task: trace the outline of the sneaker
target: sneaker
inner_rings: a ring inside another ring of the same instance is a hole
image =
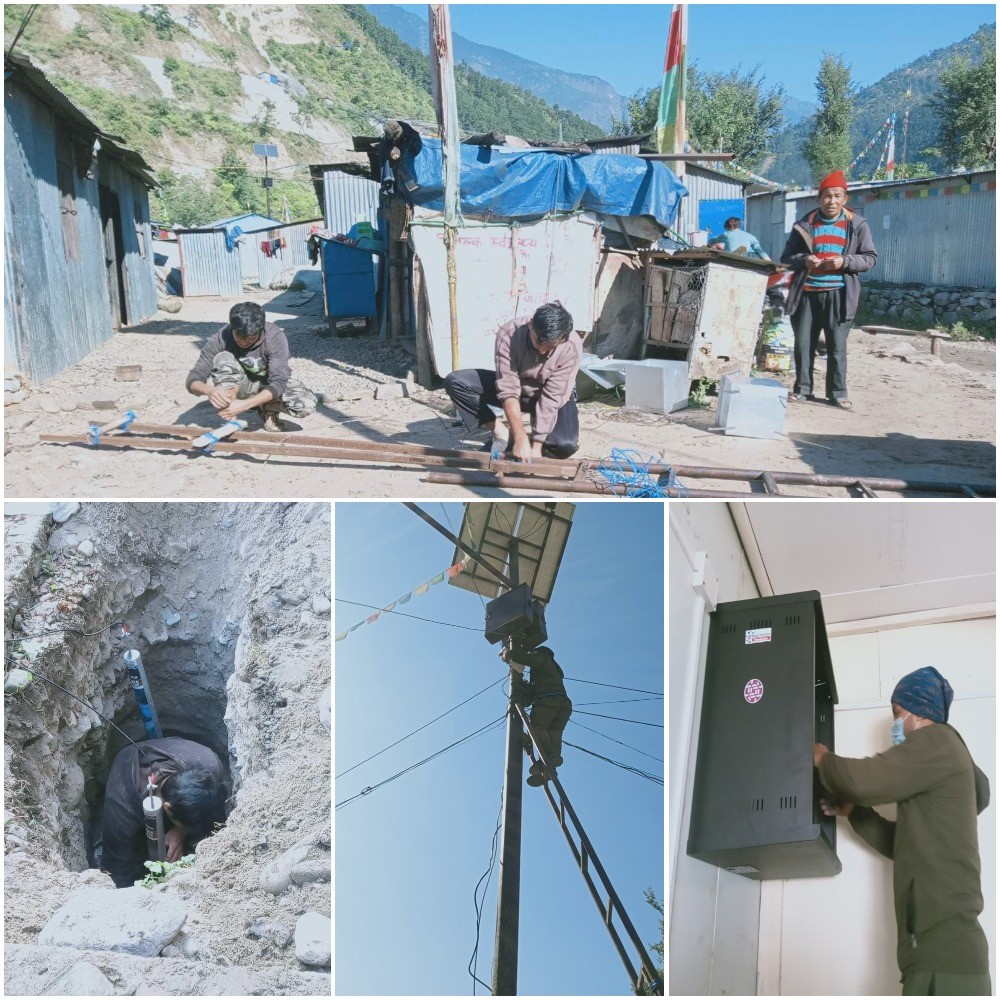
[[[285,433],[285,428],[276,414],[266,413],[264,419],[263,429],[268,432],[277,433]]]
[[[549,756],[549,760],[553,768],[557,768],[563,764],[563,757],[557,754]]]
[[[526,780],[527,785],[534,787],[539,787],[543,785],[547,779],[547,778],[538,773],[530,773]]]

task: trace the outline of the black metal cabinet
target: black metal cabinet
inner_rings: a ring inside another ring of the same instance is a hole
[[[687,851],[688,855],[753,879],[790,878],[835,875],[842,869],[836,854],[836,819],[824,816],[818,803],[821,791],[813,760],[813,743],[819,742],[834,750],[834,710],[837,697],[819,592],[810,592],[720,604],[711,616],[696,771]]]

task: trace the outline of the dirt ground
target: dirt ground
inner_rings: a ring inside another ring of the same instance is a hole
[[[7,497],[383,497],[504,496],[506,491],[426,484],[423,472],[361,463],[333,463],[316,460],[117,451],[38,443],[38,433],[85,433],[90,422],[104,423],[131,408],[142,422],[216,425],[215,411],[184,391],[184,379],[205,339],[225,320],[232,302],[219,299],[187,299],[176,317],[160,313],[156,319],[117,335],[77,365],[32,390],[25,401],[5,407]],[[605,395],[581,404],[581,457],[602,459],[614,448],[631,447],[671,464],[988,484],[995,478],[995,344],[978,342],[947,344],[940,359],[932,357],[923,338],[877,338],[854,330],[849,341],[848,379],[854,410],[848,413],[820,403],[789,403],[784,439],[772,441],[727,436],[715,427],[715,399],[705,409],[686,409],[667,416],[627,412],[619,401]],[[468,447],[465,429],[454,425],[445,392],[415,389],[408,398],[374,398],[379,385],[396,385],[415,364],[411,347],[367,337],[334,337],[326,330],[318,271],[302,271],[306,292],[250,292],[244,297],[260,302],[289,335],[295,374],[322,396],[316,413],[287,425],[311,435],[415,443],[447,448]],[[115,368],[124,364],[142,365],[138,382],[115,382]],[[809,495],[844,495],[843,491],[810,489]],[[687,485],[720,488],[721,484],[688,480]],[[822,386],[824,371],[821,360],[816,381]],[[722,489],[750,489],[733,482]],[[95,401],[112,409],[94,409]]]

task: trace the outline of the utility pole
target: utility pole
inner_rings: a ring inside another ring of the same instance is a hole
[[[523,761],[523,727],[514,703],[520,696],[520,674],[511,666],[509,678],[510,695],[507,722],[507,739],[502,824],[501,854],[498,881],[498,903],[493,967],[491,985],[492,995],[509,996],[517,995],[520,871]]]

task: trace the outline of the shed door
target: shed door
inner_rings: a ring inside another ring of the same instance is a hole
[[[698,228],[708,232],[710,237],[717,237],[723,232],[726,219],[734,216],[739,218],[745,222],[745,205],[743,199],[723,199],[719,200],[703,200],[699,202]]]
[[[117,194],[105,185],[99,185],[101,218],[102,222],[107,279],[112,311],[113,328],[117,329],[128,322],[126,307],[126,297],[123,276],[124,248],[119,199]]]

